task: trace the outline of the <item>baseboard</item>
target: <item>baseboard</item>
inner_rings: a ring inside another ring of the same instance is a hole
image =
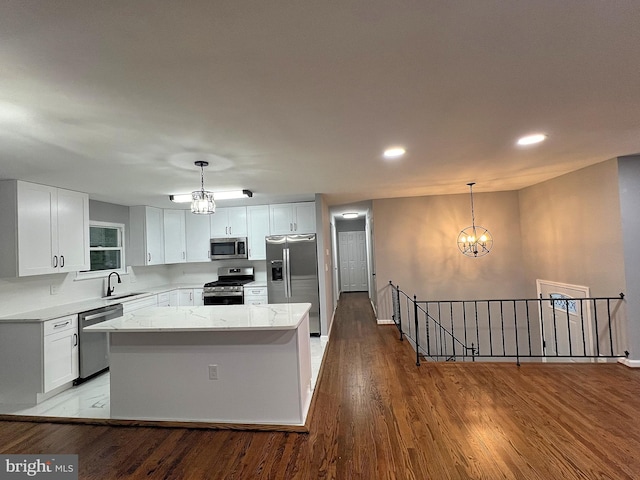
[[[633,360],[626,358],[622,358],[617,361],[631,368],[640,368],[640,360]]]
[[[391,325],[395,324],[393,320],[389,319],[377,319],[377,324],[380,325]]]

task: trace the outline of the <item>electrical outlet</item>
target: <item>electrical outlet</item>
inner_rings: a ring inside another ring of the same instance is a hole
[[[217,380],[218,378],[218,366],[216,365],[209,365],[209,379],[212,380]]]
[[[60,285],[56,284],[51,284],[50,287],[50,294],[52,295],[56,295],[58,294],[60,289]]]

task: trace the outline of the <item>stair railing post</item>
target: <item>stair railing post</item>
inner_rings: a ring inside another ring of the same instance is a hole
[[[415,332],[416,354],[416,366],[420,366],[419,342],[418,319],[418,315],[417,298],[415,294],[413,298],[414,308],[414,312]]]

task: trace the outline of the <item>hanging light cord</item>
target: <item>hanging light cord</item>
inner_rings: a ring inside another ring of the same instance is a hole
[[[472,189],[474,184],[474,182],[467,184],[470,188],[470,200],[471,204],[472,222],[472,227],[475,233],[475,219],[474,212],[473,193]]]
[[[202,164],[200,165],[201,169],[201,191],[204,198],[204,171],[203,169],[204,165]]]

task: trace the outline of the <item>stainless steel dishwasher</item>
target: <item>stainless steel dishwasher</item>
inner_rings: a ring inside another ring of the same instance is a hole
[[[84,327],[94,325],[123,315],[123,308],[122,304],[115,304],[79,313],[78,319],[79,323],[79,365],[80,375],[76,383],[79,383],[108,368],[109,366],[109,343],[108,334],[103,332],[85,332]]]

